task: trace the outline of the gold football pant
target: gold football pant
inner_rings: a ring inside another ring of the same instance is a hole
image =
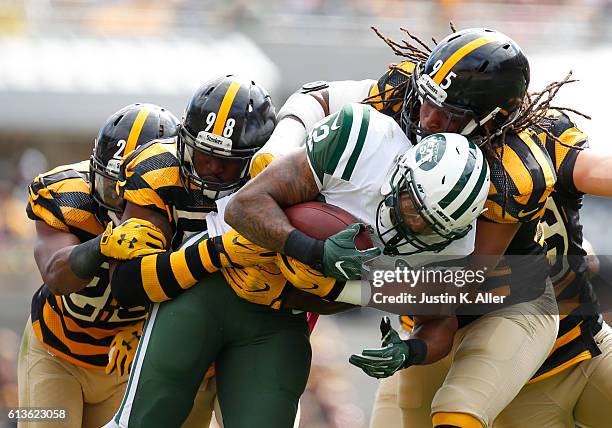
[[[30,422],[19,422],[19,428],[99,428],[111,419],[120,405],[127,384],[128,376],[118,376],[116,372],[107,376],[103,369],[92,369],[81,367],[52,355],[47,351],[33,332],[31,321],[28,320],[21,343],[18,366],[19,407],[41,407],[67,410],[68,419],[60,421]],[[216,385],[214,377],[203,381],[197,393],[191,413],[183,425],[184,428],[208,428],[214,408],[217,421],[222,426],[216,398]]]
[[[387,427],[391,428],[401,426],[401,412],[398,406],[398,394],[399,372],[396,372],[393,376],[380,380],[376,395],[370,423],[370,428],[383,427]]]
[[[594,337],[603,353],[592,359],[586,360],[548,378],[524,387],[516,398],[504,410],[495,421],[494,428],[574,428],[575,422],[584,428],[605,428],[612,427],[612,329],[605,323],[602,330]]]
[[[398,404],[402,412],[403,428],[432,428],[431,415],[436,413],[453,414],[466,414],[478,419],[483,427],[490,427],[497,416],[512,400],[545,360],[554,343],[558,328],[557,306],[550,286],[547,291],[535,301],[518,304],[483,316],[457,332],[450,355],[433,364],[422,366],[413,366],[399,372]]]
[[[98,428],[111,418],[121,402],[128,376],[119,376],[116,371],[110,375],[105,374],[104,369],[91,369],[78,366],[49,353],[35,335],[30,320],[28,320],[21,343],[18,364],[19,407],[39,407],[59,409],[67,409],[67,419],[62,421],[32,422],[21,422],[18,427],[23,428],[64,427],[62,428]]]

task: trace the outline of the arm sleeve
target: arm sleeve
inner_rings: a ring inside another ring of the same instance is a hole
[[[199,242],[174,252],[165,252],[142,257],[119,263],[114,270],[111,280],[111,286],[112,294],[122,306],[127,307],[141,306],[147,303],[156,302],[161,302],[175,298],[211,273],[217,270],[209,255],[208,246],[213,244],[208,238]]]

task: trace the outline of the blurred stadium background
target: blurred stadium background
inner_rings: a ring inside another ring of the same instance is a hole
[[[223,0],[0,0],[0,407],[16,405],[16,358],[20,336],[28,314],[30,297],[41,281],[32,256],[33,227],[26,217],[27,184],[38,173],[57,165],[88,159],[97,130],[109,114],[126,104],[142,101],[166,106],[179,117],[193,91],[208,78],[221,73],[245,74],[267,87],[279,107],[291,92],[307,81],[378,78],[390,63],[398,61],[388,47],[368,28],[373,25],[394,39],[401,39],[400,26],[425,39],[447,35],[450,20],[459,28],[482,26],[493,27],[513,37],[525,49],[532,66],[532,89],[540,89],[549,81],[562,79],[570,69],[580,81],[560,90],[558,105],[570,106],[592,116],[592,121],[578,119],[579,126],[590,133],[592,145],[607,151],[610,144],[604,133],[606,107],[612,96],[606,71],[612,64],[612,0],[483,0],[478,2],[454,0],[423,1],[379,0]],[[322,319],[313,336],[314,360],[308,390],[302,401],[302,426],[310,428],[365,427],[377,383],[346,363],[350,353],[378,343],[377,325],[382,312],[364,310]],[[612,235],[608,220],[612,202],[588,197],[584,211],[585,232],[599,254],[612,254]]]

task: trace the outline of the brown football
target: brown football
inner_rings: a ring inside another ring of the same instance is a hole
[[[312,201],[302,203],[286,208],[284,211],[293,226],[297,229],[309,236],[316,239],[324,240],[346,228],[348,225],[360,222],[354,216],[341,208],[333,205],[321,202]],[[364,250],[374,246],[367,231],[362,231],[356,237],[355,241],[357,249]]]

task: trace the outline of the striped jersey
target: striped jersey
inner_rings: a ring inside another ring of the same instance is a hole
[[[583,195],[576,187],[573,180],[574,167],[580,148],[588,147],[588,137],[577,128],[567,115],[555,110],[550,110],[545,120],[550,132],[562,142],[542,135],[556,171],[557,181],[554,191],[546,203],[542,225],[548,254],[555,263],[551,268],[551,275],[560,312],[560,322],[558,336],[550,355],[533,377],[532,382],[547,378],[579,362],[601,354],[593,336],[601,329],[598,305],[590,282],[587,277],[586,252],[582,247],[583,237],[579,211],[582,206]]]
[[[116,333],[127,325],[134,324],[143,319],[146,313],[143,307],[128,309],[120,308],[112,297],[109,282],[108,263],[104,262],[100,267],[90,283],[81,291],[61,296],[53,294],[45,284],[32,296],[31,313],[33,330],[38,338],[50,352],[77,365],[89,368],[104,368],[108,362],[109,347]],[[89,162],[84,161],[76,164],[61,166],[36,177],[29,187],[29,201],[26,209],[28,217],[33,220],[42,221],[52,228],[77,236],[81,242],[85,242],[103,233],[105,224],[101,220],[100,209],[89,193]]]
[[[545,249],[541,229],[539,225],[544,213],[547,199],[554,189],[556,178],[554,166],[546,150],[544,139],[530,127],[519,134],[507,134],[503,147],[497,148],[495,159],[488,159],[491,172],[491,185],[484,211],[480,218],[486,221],[505,224],[521,224],[494,272],[490,273],[481,288],[503,296],[511,296],[504,302],[528,301],[541,295],[545,288],[549,272],[549,265],[545,255]],[[459,325],[463,326],[477,318],[475,316],[459,317]],[[476,307],[472,304],[471,311]]]
[[[213,217],[220,233],[227,227],[220,216],[213,214],[218,208],[217,204],[204,205],[201,191],[187,192],[179,175],[180,164],[177,153],[176,139],[154,141],[138,149],[124,162],[119,179],[119,189],[126,201],[152,210],[165,216],[174,229],[172,249],[177,249],[190,238],[203,239],[206,235],[195,235],[208,230],[207,218],[209,214]],[[239,296],[253,303],[278,307],[286,281],[275,263],[262,266],[255,266],[242,269],[226,268],[222,272],[227,282]],[[157,259],[153,257],[141,258],[141,271],[146,273],[152,284],[146,291],[149,296],[157,296],[153,301],[164,301],[182,291],[181,274],[187,279],[192,275],[188,272],[179,273],[178,278],[172,275],[160,276],[159,272],[172,270],[156,268]],[[228,196],[221,201],[227,201]]]
[[[120,194],[126,201],[152,210],[166,217],[173,228],[172,248],[177,249],[184,240],[195,233],[207,230],[206,219],[207,214],[216,209],[215,203],[205,202],[201,192],[195,190],[187,191],[180,176],[180,163],[177,152],[176,138],[162,140],[154,140],[140,147],[129,156],[123,163],[120,171],[118,187]]]

